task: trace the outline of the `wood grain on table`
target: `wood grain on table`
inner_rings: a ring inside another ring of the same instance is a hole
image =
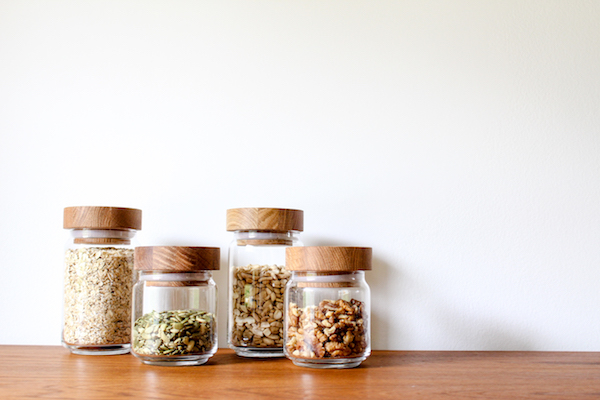
[[[321,370],[298,367],[286,359],[247,359],[238,357],[230,349],[220,349],[206,365],[191,367],[162,367],[145,365],[131,355],[104,356],[88,356],[72,355],[64,348],[57,346],[6,346],[0,346],[0,399],[109,399],[126,398],[159,399],[201,398],[212,399],[257,399],[261,398],[310,399],[341,399],[350,398],[373,399],[600,399],[600,353],[534,352],[466,352],[376,351],[358,368],[342,370]]]

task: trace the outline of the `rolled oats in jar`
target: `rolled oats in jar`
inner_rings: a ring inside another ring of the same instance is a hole
[[[134,281],[133,266],[134,253],[132,241],[137,231],[141,229],[141,210],[129,208],[84,206],[64,208],[64,228],[70,230],[71,236],[65,254],[63,331],[62,342],[72,353],[89,355],[102,354],[122,354],[130,352],[131,320],[131,293]]]
[[[296,365],[315,368],[349,368],[356,367],[370,355],[370,289],[365,280],[364,271],[371,270],[372,249],[360,247],[324,247],[312,247],[290,248],[286,250],[286,265],[292,276],[286,288],[285,301],[285,355]]]
[[[228,343],[237,355],[245,357],[283,357],[284,331],[283,327],[285,286],[291,274],[285,269],[285,250],[290,247],[301,246],[297,236],[303,229],[303,211],[292,209],[266,208],[238,208],[227,210],[227,231],[234,231],[234,239],[229,248],[229,276]]]

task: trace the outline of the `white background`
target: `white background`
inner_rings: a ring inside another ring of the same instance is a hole
[[[64,206],[99,205],[142,208],[144,215],[138,243],[217,246],[222,248],[222,270],[215,274],[220,293],[222,322],[225,316],[226,252],[231,236],[225,229],[225,209],[250,206],[299,208],[305,210],[304,244],[372,246],[374,250],[374,270],[366,275],[372,291],[374,349],[449,350],[600,350],[600,1],[350,1],[0,1],[0,344],[60,344],[63,252],[67,237],[61,223]],[[220,346],[225,346],[225,324],[220,324]]]

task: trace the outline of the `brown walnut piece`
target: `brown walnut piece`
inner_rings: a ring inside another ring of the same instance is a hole
[[[353,299],[349,302],[342,299],[337,300],[322,300],[318,306],[309,306],[302,309],[294,303],[289,303],[288,314],[288,324],[286,348],[289,355],[298,358],[350,358],[362,356],[367,349],[367,342],[363,312],[363,302]]]

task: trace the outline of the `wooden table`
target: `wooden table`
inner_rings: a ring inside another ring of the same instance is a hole
[[[285,359],[256,360],[237,357],[231,350],[221,349],[206,365],[193,367],[161,367],[145,365],[131,355],[107,356],[80,356],[70,354],[66,349],[56,346],[0,346],[0,399],[114,399],[118,398],[173,399],[193,398],[226,399],[284,398],[291,399],[426,399],[600,399],[600,353],[496,352],[423,352],[375,351],[359,368],[343,370],[320,370],[298,367]]]

